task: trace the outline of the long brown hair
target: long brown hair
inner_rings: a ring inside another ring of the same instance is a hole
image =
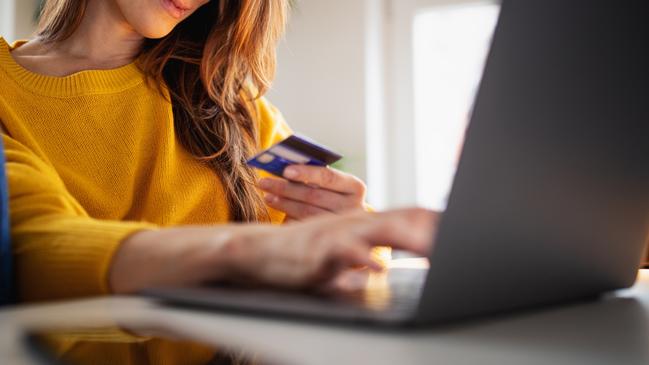
[[[267,220],[266,207],[256,188],[256,173],[246,164],[246,160],[258,147],[258,129],[253,101],[266,92],[275,73],[276,45],[284,30],[288,4],[288,0],[211,0],[182,22],[168,35],[160,39],[146,39],[138,59],[138,65],[153,84],[169,91],[174,115],[174,127],[180,143],[194,156],[209,165],[222,181],[229,206],[231,219],[240,222]],[[38,35],[44,42],[57,42],[68,38],[81,23],[88,0],[47,0],[42,12]]]

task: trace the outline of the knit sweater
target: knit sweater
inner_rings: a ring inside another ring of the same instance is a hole
[[[123,240],[138,231],[180,225],[215,225],[228,223],[230,217],[222,183],[213,171],[188,153],[180,144],[174,132],[172,109],[166,95],[148,85],[143,74],[134,63],[116,69],[84,71],[65,77],[44,76],[30,71],[15,62],[11,54],[12,47],[0,37],[0,114],[7,161],[6,165],[10,196],[10,211],[19,295],[22,301],[45,300],[108,294],[108,273],[112,257]],[[258,124],[260,149],[266,148],[290,134],[289,129],[276,109],[262,98],[254,102],[255,120]],[[272,221],[277,224],[283,220],[283,214],[270,209]]]

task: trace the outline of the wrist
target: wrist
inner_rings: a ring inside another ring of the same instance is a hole
[[[189,270],[193,270],[196,275],[196,281],[200,283],[227,281],[233,280],[238,266],[237,262],[238,252],[241,246],[237,243],[241,241],[241,235],[236,228],[222,229],[217,230],[210,228],[204,228],[202,233],[196,243],[195,248],[190,250],[194,252],[187,255]]]
[[[211,282],[231,280],[234,264],[230,256],[231,252],[237,252],[240,245],[236,244],[238,240],[236,230],[230,227],[220,228],[187,228],[166,229],[157,231],[143,231],[135,234],[123,241],[113,259],[109,276],[110,289],[117,294],[130,294],[149,287],[166,286],[194,286]]]
[[[254,277],[255,270],[259,269],[261,265],[260,258],[264,255],[259,250],[257,243],[258,241],[257,227],[247,227],[233,230],[222,242],[221,246],[222,250],[218,255],[222,266],[226,271],[222,280],[235,282],[248,281]]]
[[[137,291],[143,288],[143,284],[147,281],[146,274],[148,273],[147,266],[140,264],[142,253],[147,250],[148,243],[157,235],[157,231],[141,231],[135,233],[123,240],[113,256],[108,276],[109,286],[112,293],[117,294],[129,294]]]

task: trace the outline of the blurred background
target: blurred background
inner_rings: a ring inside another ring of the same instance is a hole
[[[499,8],[497,0],[296,0],[286,36],[279,49],[279,67],[276,81],[268,97],[282,112],[293,129],[337,150],[347,156],[338,167],[364,179],[368,185],[369,203],[380,209],[414,204],[440,210],[444,209],[473,102],[497,19]],[[0,34],[9,42],[30,37],[34,30],[40,0],[0,0]]]

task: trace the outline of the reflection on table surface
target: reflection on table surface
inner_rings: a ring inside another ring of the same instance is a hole
[[[259,360],[251,353],[246,353],[211,344],[202,343],[178,337],[171,331],[164,333],[159,328],[148,333],[136,334],[122,328],[114,327],[112,328],[85,328],[27,333],[24,337],[24,345],[28,350],[33,358],[45,364],[70,365],[111,365],[115,364],[126,365],[156,365],[161,364],[196,365],[227,365],[268,364]]]
[[[267,364],[252,353],[233,349],[214,341],[200,342],[182,335],[161,323],[147,323],[122,321],[116,320],[124,327],[93,327],[92,321],[86,326],[74,328],[66,325],[54,324],[55,329],[31,329],[24,337],[23,342],[30,351],[48,364],[84,365],[121,364]],[[386,271],[376,272],[361,269],[350,271],[343,275],[318,293],[325,295],[333,295],[337,293],[358,291],[369,293],[364,299],[370,307],[380,310],[387,306],[391,296],[389,275],[390,270],[411,269],[426,269],[429,263],[426,259],[394,259],[386,263]],[[104,318],[106,323],[111,323],[111,318]],[[98,320],[98,325],[105,322]]]
[[[649,364],[649,270],[641,273],[640,282],[631,290],[618,292],[601,300],[574,304],[417,330],[382,330],[370,327],[343,326],[327,323],[189,309],[170,308],[142,298],[106,298],[67,303],[22,307],[0,312],[0,359],[20,358],[18,351],[25,331],[46,334],[41,339],[62,336],[64,341],[53,347],[69,359],[82,354],[108,354],[101,357],[121,356],[118,361],[93,363],[173,364],[247,362],[259,363],[320,365],[369,363],[374,364],[562,364]],[[367,278],[367,284],[382,286],[390,277],[386,274]],[[9,364],[23,364],[19,361],[0,361]],[[168,354],[171,349],[175,351],[176,357]]]

